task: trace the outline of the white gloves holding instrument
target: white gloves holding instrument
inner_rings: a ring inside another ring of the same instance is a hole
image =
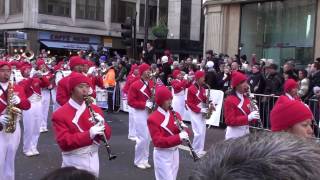
[[[179,136],[181,141],[184,140],[188,140],[189,138],[189,136],[187,132],[185,131],[183,131],[179,133]]]
[[[21,101],[22,100],[18,97],[20,96],[14,95],[13,96],[11,101],[14,105],[18,105]]]
[[[98,113],[95,112],[94,115],[95,119],[99,121],[99,122],[103,124],[105,121],[103,117]],[[92,117],[91,118],[90,116],[89,121],[95,123]]]
[[[260,119],[260,115],[258,111],[252,111],[248,116],[248,120],[251,121],[255,119]]]
[[[7,115],[1,115],[0,118],[0,123],[4,126],[8,123],[9,115],[5,114]]]
[[[146,103],[146,108],[152,109],[153,106],[153,102],[152,102],[148,100]]]
[[[103,135],[104,133],[105,127],[103,123],[97,123],[95,126],[91,127],[89,131],[90,135],[90,138],[92,139],[96,138],[94,137],[98,135]]]
[[[208,108],[201,108],[201,111],[199,112],[203,113],[207,113],[208,112]]]

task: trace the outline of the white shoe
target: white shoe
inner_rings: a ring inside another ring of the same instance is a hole
[[[144,166],[147,168],[151,168],[151,165],[147,162],[143,164],[145,165]]]
[[[38,150],[37,149],[33,149],[33,151],[32,149],[33,155],[39,155],[40,154]]]
[[[136,137],[130,136],[132,137],[128,137],[128,139],[132,141],[136,141]]]
[[[201,151],[198,153],[197,154],[199,157],[200,158],[206,155],[207,152],[205,151]]]
[[[24,153],[27,157],[35,156],[34,155],[34,153],[32,151],[28,151]]]
[[[48,129],[43,127],[40,128],[40,133],[43,133],[48,132]]]
[[[146,169],[147,167],[143,164],[135,164],[136,167],[140,169]]]

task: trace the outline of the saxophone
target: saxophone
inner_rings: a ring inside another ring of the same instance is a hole
[[[208,112],[206,113],[204,113],[204,118],[206,119],[210,119],[211,116],[213,111],[214,111],[214,106],[211,104],[210,99],[210,90],[211,88],[208,84],[204,83],[204,86],[206,86],[208,90],[207,93],[207,99],[205,104],[205,108],[208,108]]]
[[[12,99],[14,95],[13,86],[12,82],[9,81],[7,93],[7,106],[6,113],[9,115],[8,122],[5,128],[5,132],[8,133],[14,133],[16,129],[16,124],[18,119],[17,119],[22,113],[23,112],[12,103]]]

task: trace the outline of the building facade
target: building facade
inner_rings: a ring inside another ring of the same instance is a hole
[[[3,46],[6,45],[10,52],[16,49],[31,49],[38,52],[43,48],[62,49],[69,50],[86,49],[90,45],[95,48],[102,43],[106,48],[125,51],[126,47],[121,42],[121,25],[125,20],[127,16],[132,17],[136,16],[137,24],[137,32],[138,46],[143,41],[144,33],[144,8],[145,0],[0,0],[0,30],[6,33],[0,39],[4,39]],[[196,0],[189,0],[189,6],[185,7],[181,1],[173,0],[149,0],[149,12],[150,16],[149,35],[149,40],[156,40],[152,34],[151,28],[156,25],[161,21],[165,22],[169,29],[169,31],[167,39],[176,40],[186,39],[200,43],[201,37],[200,23],[201,21],[201,4]],[[180,14],[186,12],[191,17],[188,26],[183,26],[185,19]],[[199,49],[200,53],[203,50]]]
[[[204,50],[212,49],[216,52],[226,53],[230,55],[238,54],[242,55],[246,54],[249,58],[252,54],[256,54],[259,59],[263,58],[272,59],[278,64],[282,64],[288,59],[294,58],[298,64],[304,65],[313,61],[316,57],[320,57],[320,20],[319,15],[320,5],[319,0],[281,0],[277,1],[265,0],[204,0],[205,28],[205,33]]]

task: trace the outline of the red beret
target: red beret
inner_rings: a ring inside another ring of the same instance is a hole
[[[40,66],[44,65],[45,63],[46,62],[42,59],[39,59],[36,63],[37,67],[40,68]]]
[[[232,73],[231,84],[232,88],[235,88],[236,87],[243,82],[247,80],[247,78],[243,73],[237,72],[236,71]]]
[[[178,75],[181,74],[181,71],[176,69],[177,70],[174,70],[172,74],[173,78],[177,78]]]
[[[312,113],[308,107],[300,101],[296,100],[291,100],[293,101],[285,101],[281,103],[276,103],[276,104],[273,108],[270,115],[271,126],[271,130],[274,131],[281,131],[289,129],[291,127],[297,123],[304,121],[308,119],[313,119],[313,117]]]
[[[284,85],[284,91],[286,92],[290,92],[292,89],[297,88],[298,88],[298,84],[295,80],[291,79],[290,79],[286,80],[286,81]]]
[[[0,61],[0,68],[6,65],[7,66],[11,69],[11,66],[9,62],[5,61]]]
[[[22,76],[27,69],[32,69],[32,66],[28,65],[25,65],[21,67],[20,69]]]
[[[134,71],[134,70],[139,68],[137,64],[133,64],[131,67],[129,74],[130,76]]]
[[[195,77],[196,81],[197,80],[203,77],[205,77],[205,72],[203,71],[198,70],[197,72],[196,70]]]
[[[146,71],[150,69],[150,66],[148,64],[144,63],[139,66],[139,72],[141,76],[145,71]]]
[[[83,65],[84,61],[80,56],[72,56],[70,59],[69,64],[71,71],[75,66],[79,65]]]
[[[69,82],[69,91],[72,91],[73,89],[73,88],[82,83],[86,83],[86,84],[90,85],[90,81],[89,78],[82,74],[80,73],[74,72],[70,75]]]
[[[156,88],[155,97],[155,101],[158,106],[160,106],[166,101],[170,99],[172,99],[172,94],[170,90],[165,86],[160,86]]]

